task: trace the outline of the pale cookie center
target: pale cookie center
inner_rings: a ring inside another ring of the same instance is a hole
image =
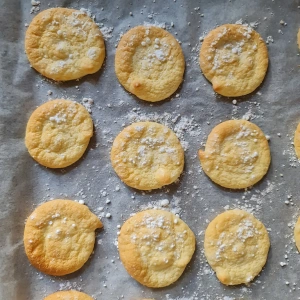
[[[84,13],[74,12],[68,16],[59,16],[50,22],[45,24],[45,30],[40,40],[39,50],[43,53],[43,58],[45,59],[45,63],[51,63],[51,72],[56,73],[69,66],[80,68],[80,63],[75,61],[81,59],[98,60],[100,56],[100,49],[96,47],[91,47],[83,54],[83,46],[85,45],[92,44],[95,39],[95,34],[91,32],[92,22],[93,21],[78,17]],[[89,64],[87,60],[85,64]]]
[[[60,104],[56,104],[54,107],[52,112],[48,113],[47,118],[42,124],[39,149],[40,148],[48,153],[52,152],[59,154],[64,157],[70,149],[75,148],[81,147],[81,144],[86,137],[85,133],[83,132],[84,128],[84,116],[79,113],[75,105],[71,105],[67,108],[60,108]]]
[[[125,146],[130,147],[130,151],[126,151],[120,153],[120,158],[124,157],[123,162],[128,163],[134,167],[143,168],[148,167],[152,173],[153,171],[158,180],[163,177],[168,178],[170,177],[167,167],[169,163],[176,164],[178,163],[178,150],[171,145],[170,143],[168,134],[164,135],[158,133],[156,129],[151,127],[147,130],[146,128],[135,127],[138,134],[143,129],[143,134],[136,136],[137,135],[132,136],[128,133],[125,137],[129,139],[123,149],[126,150]],[[128,159],[125,157],[129,155]],[[166,165],[166,168],[162,167]]]
[[[247,26],[243,28],[239,29],[237,34],[234,38],[238,41],[232,41],[231,35],[227,29],[228,28],[224,28],[222,32],[217,36],[211,44],[209,50],[209,54],[206,59],[212,64],[212,69],[215,73],[215,75],[221,75],[226,76],[227,86],[235,77],[239,77],[246,70],[244,69],[248,70],[248,74],[254,74],[255,71],[253,70],[256,59],[257,51],[257,43],[250,38],[253,36],[253,30]]]
[[[72,251],[79,251],[80,247],[79,241],[80,239],[80,233],[76,222],[70,218],[61,216],[58,212],[51,217],[45,226],[43,231],[44,239],[44,252],[48,256],[50,256],[56,259],[68,259],[70,255],[72,256]]]
[[[164,71],[166,70],[166,62],[173,59],[170,55],[171,50],[171,46],[163,39],[155,38],[151,38],[146,35],[142,41],[140,46],[138,46],[134,54],[132,59],[133,63],[135,76],[141,76],[153,80],[157,80],[164,77],[165,75]]]
[[[217,241],[212,243],[216,248],[215,257],[216,261],[222,261],[224,258],[230,265],[231,263],[238,264],[242,264],[246,263],[245,257],[254,258],[259,249],[258,248],[257,240],[259,239],[262,234],[254,225],[251,220],[244,219],[236,224],[233,224],[237,222],[233,221],[229,224],[228,232],[224,230],[219,236]]]
[[[225,164],[229,166],[243,166],[245,173],[251,173],[258,159],[259,155],[259,146],[258,139],[259,133],[255,130],[251,130],[244,126],[241,126],[239,131],[232,135],[227,136],[221,143],[219,135],[215,135],[213,143],[216,149],[209,151],[213,154],[219,155],[218,156],[221,164]],[[218,166],[215,167],[218,169]]]
[[[67,122],[67,114],[59,113],[49,118],[49,120],[45,122],[42,128],[41,143],[40,147],[47,152],[52,152],[64,155],[70,146],[71,148],[76,143],[75,126],[74,131],[70,130],[70,126]]]
[[[130,238],[130,242],[135,245],[137,245],[137,249],[144,265],[149,269],[160,271],[169,268],[177,260],[181,258],[181,250],[187,236],[187,231],[177,232],[174,228],[178,223],[178,219],[173,220],[169,220],[162,216],[155,216],[145,215],[142,222],[135,224],[135,229]]]

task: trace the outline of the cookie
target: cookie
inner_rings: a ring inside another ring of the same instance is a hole
[[[74,201],[57,199],[44,203],[35,209],[26,221],[24,233],[24,244],[26,254],[31,264],[38,269],[46,274],[58,276],[65,275],[76,271],[81,268],[88,259],[93,251],[95,240],[95,230],[102,227],[101,221],[86,206]]]
[[[297,248],[300,253],[300,217],[299,217],[295,225],[294,232],[294,237]]]
[[[165,126],[154,122],[138,122],[126,127],[115,139],[111,151],[111,161],[114,169],[122,181],[131,187],[141,190],[148,190],[160,188],[165,185],[171,184],[179,177],[183,170],[184,164],[184,151],[175,133]]]
[[[199,157],[203,170],[210,179],[216,183],[224,187],[234,189],[240,189],[249,187],[260,181],[267,172],[270,164],[271,157],[268,142],[265,136],[259,127],[252,123],[245,120],[230,120],[219,124],[212,130],[207,139],[205,151],[199,150]]]
[[[30,155],[39,163],[44,166],[51,168],[61,168],[69,166],[81,158],[85,151],[93,134],[93,122],[87,110],[80,104],[70,100],[60,99],[56,99],[45,103],[38,107],[32,114],[28,122],[26,130],[25,143]]]
[[[70,290],[66,291],[59,291],[50,295],[43,299],[46,300],[94,300],[93,298],[86,294],[78,291],[73,290]]]
[[[246,284],[253,280],[261,271],[266,262],[270,245],[268,233],[264,225],[251,214],[243,210],[235,209],[219,214],[214,220],[210,222],[205,232],[204,247],[206,257],[209,264],[216,273],[217,278],[225,285],[236,285],[246,283]]]
[[[210,32],[204,39],[200,52],[200,66],[204,75],[212,84],[214,91],[224,96],[235,97],[245,95],[254,91],[262,82],[266,74],[268,66],[268,50],[263,40],[259,34],[249,26],[234,24],[227,24],[218,27]]]
[[[43,11],[34,17],[27,30],[25,40],[25,51],[31,66],[43,75],[53,80],[62,81],[77,79],[83,76],[97,72],[102,66],[105,56],[105,44],[100,29],[90,17],[83,12],[78,10],[63,8],[52,8]]]
[[[128,273],[136,280],[142,284],[149,287],[158,288],[168,286],[178,279],[191,259],[195,249],[195,236],[188,226],[183,221],[173,214],[167,211],[159,210],[146,210],[136,214],[125,222],[121,228],[118,240],[118,247],[121,260]]]
[[[165,99],[174,93],[178,88],[183,79],[185,64],[183,53],[179,44],[175,38],[168,32],[161,28],[153,26],[138,26],[131,29],[126,33],[122,37],[117,48],[115,58],[115,72],[120,82],[126,90],[137,96],[140,99],[152,102],[160,101]]]
[[[295,132],[294,137],[294,145],[296,154],[299,160],[300,158],[300,123],[299,123]]]

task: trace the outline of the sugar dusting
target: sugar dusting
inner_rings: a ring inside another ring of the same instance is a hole
[[[39,12],[40,10],[40,6],[41,2],[40,1],[32,0],[31,0],[31,4],[32,6],[30,12],[30,14],[34,14]]]
[[[173,196],[172,200],[170,202],[168,199],[164,199],[155,201],[148,202],[147,204],[143,204],[139,207],[139,211],[142,211],[150,209],[156,209],[169,211],[173,213],[174,214],[179,216],[182,210],[180,206],[181,200],[182,200],[181,197]]]
[[[86,109],[90,114],[92,111],[92,107],[94,103],[94,100],[91,98],[84,97],[81,102],[81,103]]]
[[[176,213],[173,207],[179,209],[179,214],[183,213],[188,201],[200,201],[203,205],[203,211],[208,212],[215,216],[218,211],[213,208],[214,204],[210,203],[211,199],[201,195],[201,186],[203,178],[199,178],[199,174],[189,168],[184,176],[190,175],[196,183],[184,189],[178,186],[177,195],[180,200],[176,206],[174,196],[169,196],[167,188],[162,189],[159,200],[151,201],[152,193],[144,192],[140,198],[138,193],[132,192],[132,198],[126,199],[129,208],[126,208],[122,219],[126,218],[131,211],[135,210],[139,211],[152,208],[169,210]],[[189,285],[182,286],[182,296],[166,295],[166,299],[171,300],[209,300],[234,300],[242,298],[252,298],[252,289],[247,287],[241,287],[233,293],[230,289],[223,288],[220,292],[217,288],[218,283],[213,272],[206,262],[202,249],[200,249],[200,267],[195,280],[198,286],[195,292],[190,291]],[[92,195],[90,184],[97,184],[97,172],[104,172],[96,163],[85,166],[91,170],[91,175],[83,174],[83,183],[76,183],[81,196],[89,203],[93,203],[95,197],[96,213],[104,219],[107,214],[112,216],[105,220],[108,227],[112,219],[118,216],[112,213],[111,208],[114,204],[114,193],[121,189],[127,189],[110,174],[107,185],[101,188],[99,195]],[[224,209],[241,208],[253,213],[258,216],[262,216],[264,202],[271,206],[276,200],[272,196],[274,192],[280,185],[277,181],[268,181],[266,185],[261,188],[253,188],[233,195],[232,201],[224,200]],[[173,129],[178,123],[178,136],[182,134],[181,140],[186,150],[189,149],[189,143],[193,142],[191,137],[202,137],[202,124],[191,130],[189,122],[194,126],[196,122],[190,122],[190,118],[178,116],[175,112],[166,116],[162,112],[156,116],[151,115],[152,120],[162,123]],[[264,117],[264,111],[260,110],[259,103],[250,101],[240,104],[238,98],[232,108],[231,118],[242,118],[248,120],[258,120]],[[293,226],[298,216],[299,210],[293,213],[293,220],[286,224],[290,233],[286,237],[286,247],[283,251],[280,268],[292,268],[293,261],[292,257],[297,257],[293,241]],[[100,142],[102,146],[110,146],[114,138],[113,129],[100,126],[96,119],[104,138]],[[288,161],[290,166],[296,167],[298,162],[291,142],[282,153]],[[66,281],[59,283],[59,289],[85,289],[80,276],[76,282]],[[138,111],[126,115],[124,122],[128,125],[133,120],[148,121],[149,114],[143,114]],[[193,53],[194,63],[198,66],[198,56],[200,43],[206,33],[202,33]],[[295,195],[288,198],[277,200],[283,202],[289,207],[297,203]],[[257,280],[254,285],[264,288],[265,280]],[[294,287],[294,281],[288,278],[290,293]],[[149,13],[144,16],[152,19],[156,14]],[[199,231],[199,245],[204,232]],[[166,28],[167,23],[159,23],[159,27]],[[106,240],[98,239],[98,244],[100,245]],[[106,39],[113,37],[111,30]],[[48,190],[45,186],[46,195],[52,195]],[[136,113],[142,117],[132,118]],[[107,110],[111,109],[113,105],[108,105]],[[38,275],[42,279],[47,277],[43,275]],[[103,283],[103,287],[107,288],[107,283]],[[104,171],[110,172],[109,166]],[[111,268],[118,270],[111,263]],[[124,299],[121,295],[116,299]],[[238,48],[232,51],[240,52]],[[197,170],[202,171],[197,164]],[[201,226],[195,228],[204,227],[201,220]],[[261,96],[260,91],[256,95]],[[192,59],[187,57],[188,62]],[[208,223],[209,219],[203,222]],[[195,144],[201,145],[197,141]],[[212,280],[215,286],[211,284]]]
[[[148,114],[142,113],[138,110],[136,110],[131,112],[126,116],[130,123],[137,122],[151,121],[156,122],[163,124],[173,130],[179,139],[185,151],[189,149],[189,144],[186,139],[189,137],[197,137],[201,135],[202,131],[200,125],[196,123],[194,117],[190,117],[190,118],[183,116],[179,114],[163,113],[164,114],[152,113]]]
[[[99,23],[101,24],[96,24],[99,26],[103,36],[105,40],[107,40],[113,37],[113,33],[112,35],[114,28],[115,27],[108,27],[103,25],[105,24]]]

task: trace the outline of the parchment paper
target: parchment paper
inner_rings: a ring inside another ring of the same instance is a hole
[[[98,299],[139,299],[143,298],[166,299],[300,299],[300,256],[295,247],[292,236],[294,223],[299,214],[299,186],[300,168],[291,144],[294,131],[300,119],[299,57],[296,36],[299,26],[299,1],[244,0],[184,1],[159,0],[151,1],[60,1],[41,1],[40,10],[56,6],[89,9],[104,28],[113,27],[112,37],[106,40],[107,54],[105,64],[101,71],[77,81],[58,83],[45,79],[30,67],[24,52],[25,24],[30,22],[35,14],[29,14],[32,7],[30,1],[2,0],[0,12],[1,93],[0,98],[0,186],[1,190],[0,263],[0,299],[37,300],[60,289],[79,289]],[[130,215],[155,201],[169,199],[171,209],[177,210],[197,236],[197,250],[185,272],[175,284],[163,289],[150,289],[142,286],[129,276],[120,262],[116,245],[117,229]],[[88,207],[99,216],[111,212],[112,218],[103,217],[104,229],[97,232],[95,251],[83,268],[77,272],[60,278],[44,275],[31,266],[25,254],[22,240],[25,219],[37,205],[52,198],[83,199]],[[114,72],[114,61],[115,49],[121,33],[144,22],[165,24],[167,29],[181,41],[186,61],[185,79],[181,87],[169,100],[154,104],[147,103],[126,92],[119,84]],[[257,30],[265,40],[271,35],[274,41],[268,45],[270,61],[268,72],[262,85],[251,95],[237,98],[237,105],[232,105],[232,100],[214,94],[211,86],[202,75],[198,64],[199,38],[218,25],[235,22],[241,18],[248,23],[258,21]],[[109,158],[111,143],[124,126],[139,118],[157,119],[176,130],[187,149],[185,153],[185,171],[179,182],[161,190],[144,193],[129,188],[122,183],[112,169]],[[208,223],[226,208],[247,208],[269,228],[271,247],[266,267],[250,286],[226,287],[219,282],[206,262],[203,253],[203,234]],[[204,145],[208,133],[221,121],[243,117],[248,118],[270,136],[272,163],[265,178],[248,191],[231,191],[215,185],[202,172],[197,156],[197,150]],[[93,99],[92,114],[95,125],[95,134],[85,155],[79,162],[63,170],[51,170],[38,165],[29,155],[23,142],[27,120],[35,108],[49,99],[61,98],[71,98],[79,102],[85,97]],[[286,22],[287,26],[279,24],[280,20]],[[288,264],[281,267],[280,262]]]

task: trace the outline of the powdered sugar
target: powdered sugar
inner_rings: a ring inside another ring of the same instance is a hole
[[[165,61],[166,57],[164,52],[160,49],[156,50],[155,49],[154,53],[157,59],[161,61]]]
[[[92,111],[92,109],[91,109],[94,103],[94,100],[91,98],[83,98],[81,102],[81,103],[86,109],[90,114]]]
[[[161,123],[172,129],[180,140],[185,151],[189,148],[189,143],[186,141],[185,136],[196,137],[200,136],[202,133],[200,126],[195,122],[193,117],[190,118],[184,117],[178,114],[172,114],[168,113],[158,114],[157,113],[151,114],[143,114],[138,111],[134,111],[125,116],[129,119],[130,123],[136,122],[147,121],[152,121],[156,122]]]
[[[272,43],[274,43],[274,40],[272,36],[267,36],[266,42],[267,44]]]
[[[139,207],[139,211],[142,211],[150,209],[155,209],[166,210],[171,212],[176,215],[180,215],[181,211],[180,202],[181,204],[181,197],[173,196],[172,200],[165,199],[154,201],[149,202],[146,204],[142,205]]]
[[[31,1],[31,3],[32,7],[30,11],[31,14],[36,13],[40,11],[40,1],[32,0]]]
[[[80,12],[87,15],[88,16],[94,20],[95,20],[95,16],[91,11],[91,10],[84,8],[80,8]]]
[[[89,58],[93,60],[94,58],[95,60],[96,54],[96,50],[93,48],[89,48],[86,54]]]
[[[102,24],[98,24],[98,26],[99,26],[102,33],[104,39],[107,40],[113,37],[112,33],[114,29],[114,27],[109,27],[105,26]]]
[[[151,27],[153,26],[158,27],[164,29],[166,29],[166,23],[164,22],[160,23],[156,21],[154,23],[144,22],[144,23],[143,25],[147,27]]]
[[[300,162],[300,160],[297,158],[294,146],[294,144],[293,140],[290,136],[289,140],[291,141],[287,144],[287,148],[283,150],[282,155],[285,157],[287,157],[289,166],[294,168],[298,166]]]
[[[66,114],[60,113],[60,112],[55,115],[50,117],[49,120],[53,122],[57,122],[55,123],[60,124],[66,122]]]

